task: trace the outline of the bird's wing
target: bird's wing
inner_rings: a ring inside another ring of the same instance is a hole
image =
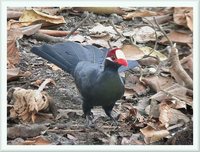
[[[67,72],[73,75],[76,65],[81,61],[88,61],[92,63],[102,64],[104,61],[108,50],[106,49],[100,49],[94,46],[88,45],[84,46],[79,44],[80,43],[73,42],[67,41],[69,42],[60,43],[52,45],[45,44],[39,47],[34,47],[31,49],[31,53],[32,52],[51,62],[55,64]]]

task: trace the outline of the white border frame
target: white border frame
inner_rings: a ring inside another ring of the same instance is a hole
[[[199,69],[200,61],[199,63],[200,53],[200,49],[199,44],[200,40],[199,38],[200,28],[199,20],[200,8],[200,4],[199,0],[137,0],[139,1],[123,0],[119,1],[115,0],[76,0],[78,1],[72,0],[0,0],[0,7],[1,17],[0,28],[1,34],[0,43],[1,47],[0,48],[0,151],[18,151],[22,152],[33,151],[88,151],[86,152],[93,151],[149,151],[178,151],[182,152],[187,151],[200,151],[199,140],[199,104],[200,100],[199,95]],[[7,82],[6,66],[7,62],[7,14],[7,7],[26,7],[39,6],[61,6],[59,7],[68,6],[90,6],[113,7],[115,6],[126,7],[130,6],[135,7],[172,7],[170,6],[179,7],[193,7],[193,20],[194,30],[193,34],[194,38],[193,41],[194,47],[193,51],[194,69],[193,68],[194,77],[193,82],[194,80],[194,106],[193,104],[194,113],[193,117],[194,123],[194,138],[193,145],[171,145],[173,146],[165,145],[122,145],[112,145],[114,146],[108,145],[103,146],[99,145],[72,145],[66,146],[62,145],[34,146],[11,145],[7,145]]]

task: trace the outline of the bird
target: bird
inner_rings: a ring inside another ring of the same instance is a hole
[[[31,52],[39,56],[56,65],[65,71],[73,76],[76,85],[82,97],[82,109],[86,119],[86,126],[93,126],[93,114],[90,110],[95,106],[101,106],[104,110],[107,116],[116,123],[118,123],[112,115],[112,110],[117,100],[119,100],[123,95],[125,90],[124,85],[124,81],[122,77],[120,77],[119,73],[133,67],[138,66],[138,64],[136,61],[132,62],[128,61],[127,60],[122,50],[119,48],[107,49],[109,48],[99,48],[93,45],[83,45],[79,43],[70,41],[59,43],[51,45],[49,44],[44,44],[41,46],[35,46],[31,48]]]

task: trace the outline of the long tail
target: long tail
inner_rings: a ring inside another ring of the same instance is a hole
[[[103,49],[101,50],[94,46],[83,46],[78,43],[67,41],[69,42],[54,44],[56,45],[51,45],[45,44],[39,47],[33,47],[31,50],[31,52],[53,63],[64,70],[65,71],[73,75],[74,70],[79,61],[89,61],[93,63],[97,63],[101,64],[103,63],[106,56],[108,50],[107,49]]]

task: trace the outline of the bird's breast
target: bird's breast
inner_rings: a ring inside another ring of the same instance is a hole
[[[116,102],[116,100],[120,99],[124,93],[124,85],[118,73],[117,72],[113,72],[115,73],[108,71],[110,72],[105,73],[102,75],[97,79],[97,83],[95,85],[91,90],[91,99],[92,105],[97,106],[104,106],[109,105],[115,102]]]

